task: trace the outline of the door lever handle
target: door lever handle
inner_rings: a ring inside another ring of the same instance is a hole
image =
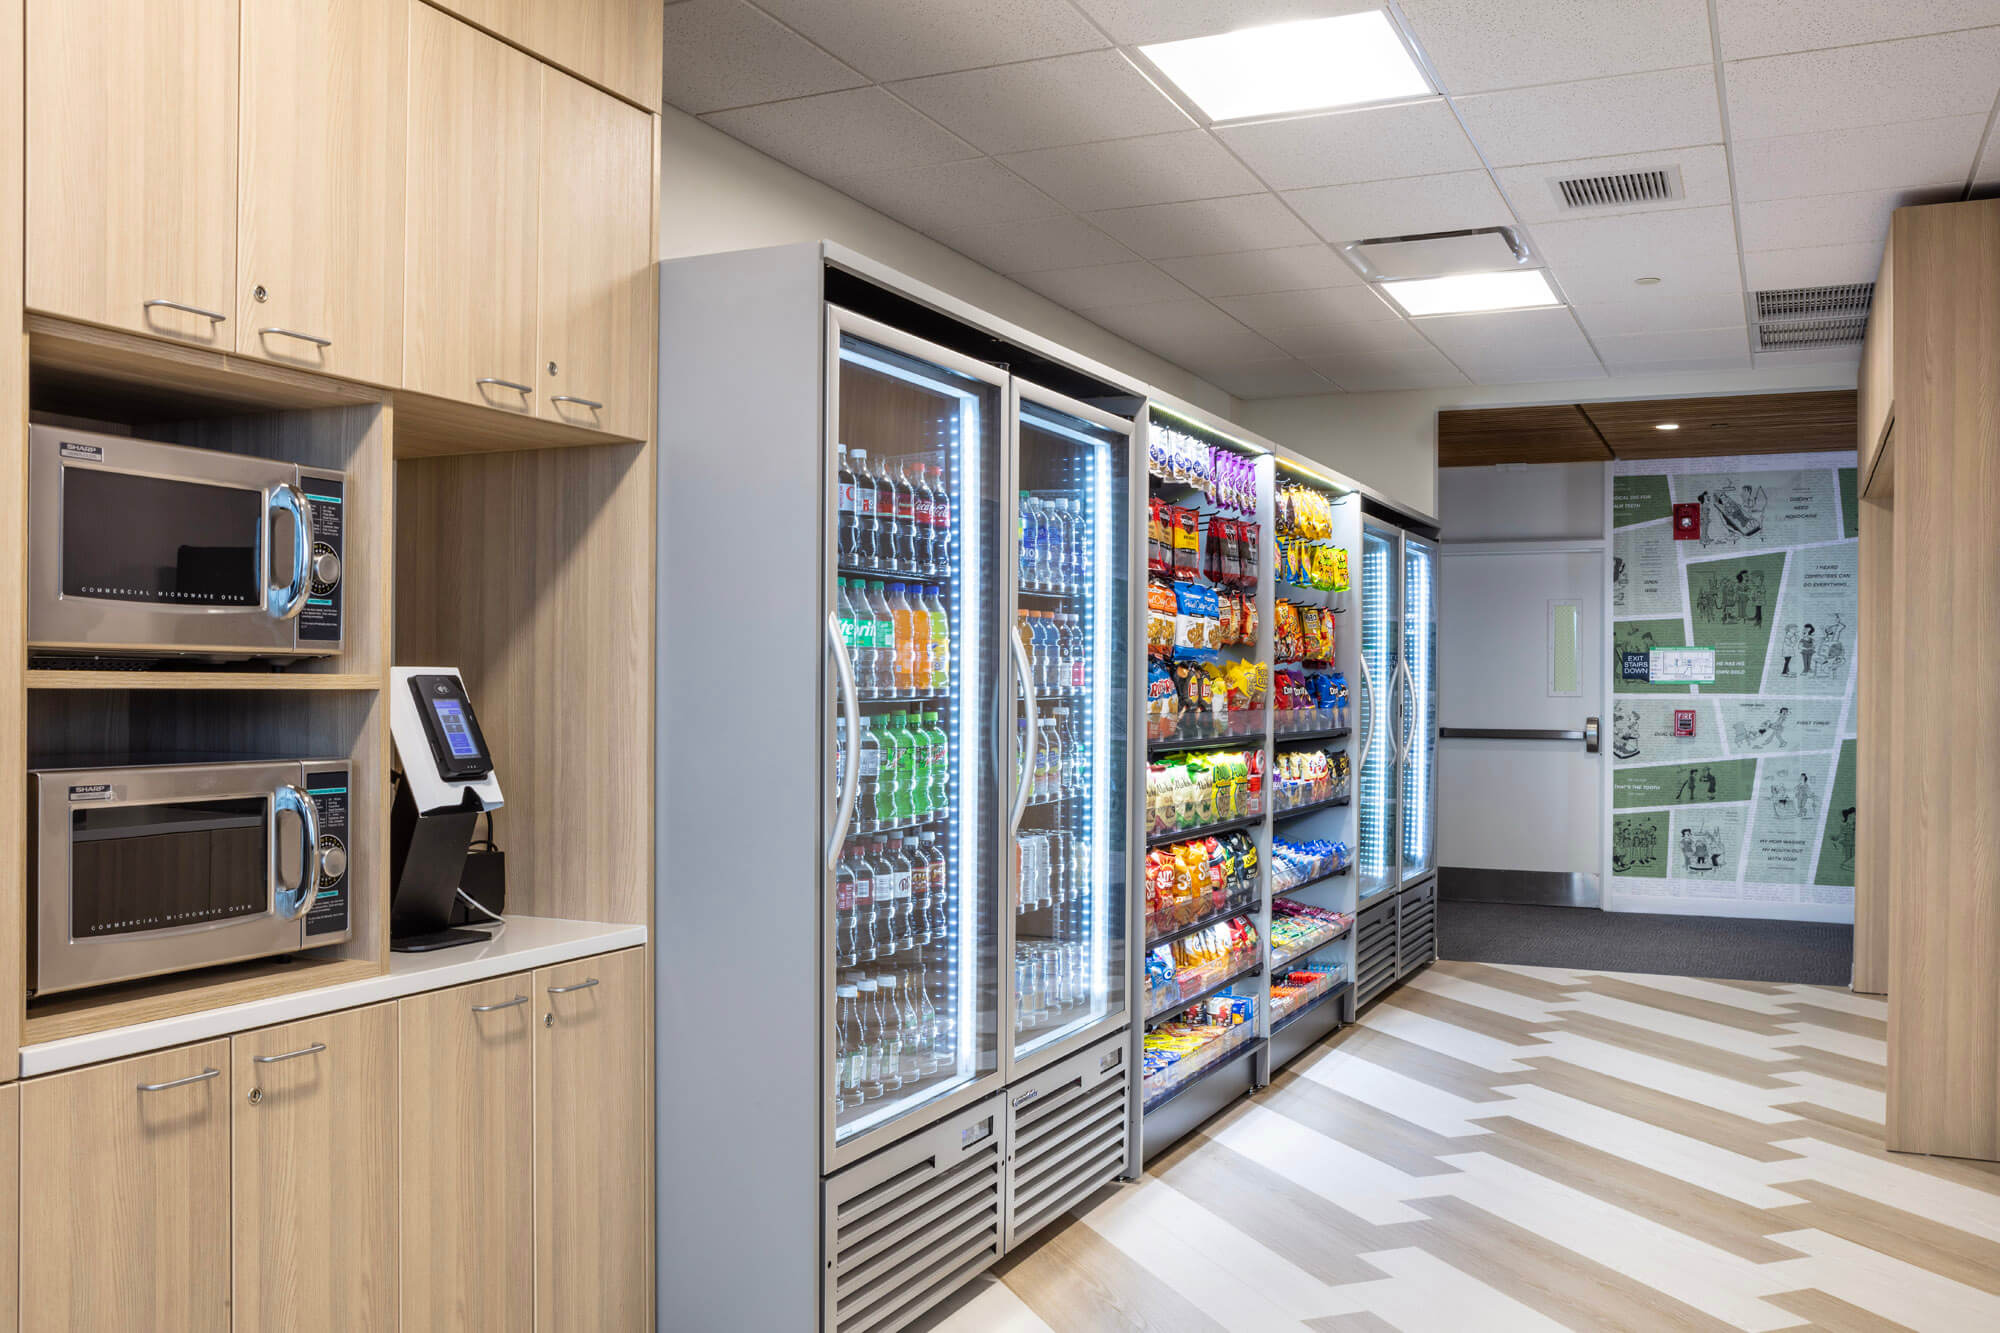
[[[1586,752],[1594,754],[1600,752],[1600,720],[1597,716],[1586,717],[1584,729],[1584,740]]]

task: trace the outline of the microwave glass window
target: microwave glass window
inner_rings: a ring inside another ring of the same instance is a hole
[[[64,596],[193,607],[249,607],[262,605],[262,587],[257,566],[259,534],[264,520],[264,497],[258,490],[149,477],[92,467],[66,467],[63,471],[61,589]]]
[[[253,797],[151,805],[78,808],[71,812],[71,934],[74,939],[98,938],[256,916],[270,907],[268,798]]]
[[[445,735],[451,752],[455,757],[468,758],[477,754],[477,750],[466,722],[462,707],[457,701],[440,699],[433,701],[433,706]]]

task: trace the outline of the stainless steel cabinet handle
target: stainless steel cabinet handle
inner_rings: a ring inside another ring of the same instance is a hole
[[[324,1043],[316,1042],[304,1048],[280,1054],[253,1057],[254,1062],[260,1064],[273,1064],[323,1052],[328,1048]]]
[[[601,410],[605,407],[603,403],[578,396],[566,394],[552,395],[551,401],[573,403],[596,410]]]
[[[827,628],[834,655],[844,707],[847,760],[832,833],[824,856],[830,872],[836,867],[840,849],[847,836],[858,792],[858,768],[860,760],[860,724],[856,683],[850,654],[841,627],[838,612],[828,614]]]
[[[565,986],[549,987],[547,992],[551,995],[559,995],[579,991],[598,986],[600,982],[598,978],[592,977],[582,982]]]
[[[518,995],[509,1000],[490,1004],[472,1006],[472,1012],[479,1013],[490,1012],[524,1005],[529,1002],[529,997],[522,995]]]
[[[482,377],[475,381],[476,385],[493,385],[514,390],[526,397],[533,397],[534,390],[529,385],[494,377]]]
[[[205,1068],[202,1072],[182,1078],[159,1083],[137,1085],[137,1090],[142,1093],[158,1092],[202,1082],[219,1076],[220,1070],[213,1068]]]
[[[226,322],[226,315],[173,300],[162,298],[155,298],[142,301],[142,308],[165,308],[195,315],[209,320],[214,323]]]
[[[260,328],[257,332],[261,335],[278,335],[310,343],[322,348],[326,348],[332,346],[332,340],[307,333],[273,326]]]

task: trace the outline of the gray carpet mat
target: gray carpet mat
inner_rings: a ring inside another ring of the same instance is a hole
[[[1847,986],[1851,978],[1853,930],[1847,925],[1604,912],[1593,909],[1442,901],[1438,903],[1439,956],[1445,959],[1782,983]]]

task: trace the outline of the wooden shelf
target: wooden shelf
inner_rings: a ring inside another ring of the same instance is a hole
[[[23,1029],[22,1045],[40,1043],[371,977],[383,972],[383,964],[367,959],[323,959],[295,956],[249,962],[159,978],[77,995],[66,994],[30,1002]]]
[[[513,412],[400,389],[394,393],[395,428],[393,448],[397,460],[604,445],[635,445],[642,443],[629,436],[546,420],[530,414]]]
[[[54,690],[325,691],[334,692],[380,690],[384,678],[373,674],[286,672],[171,671],[30,669],[24,673],[28,690]]]

